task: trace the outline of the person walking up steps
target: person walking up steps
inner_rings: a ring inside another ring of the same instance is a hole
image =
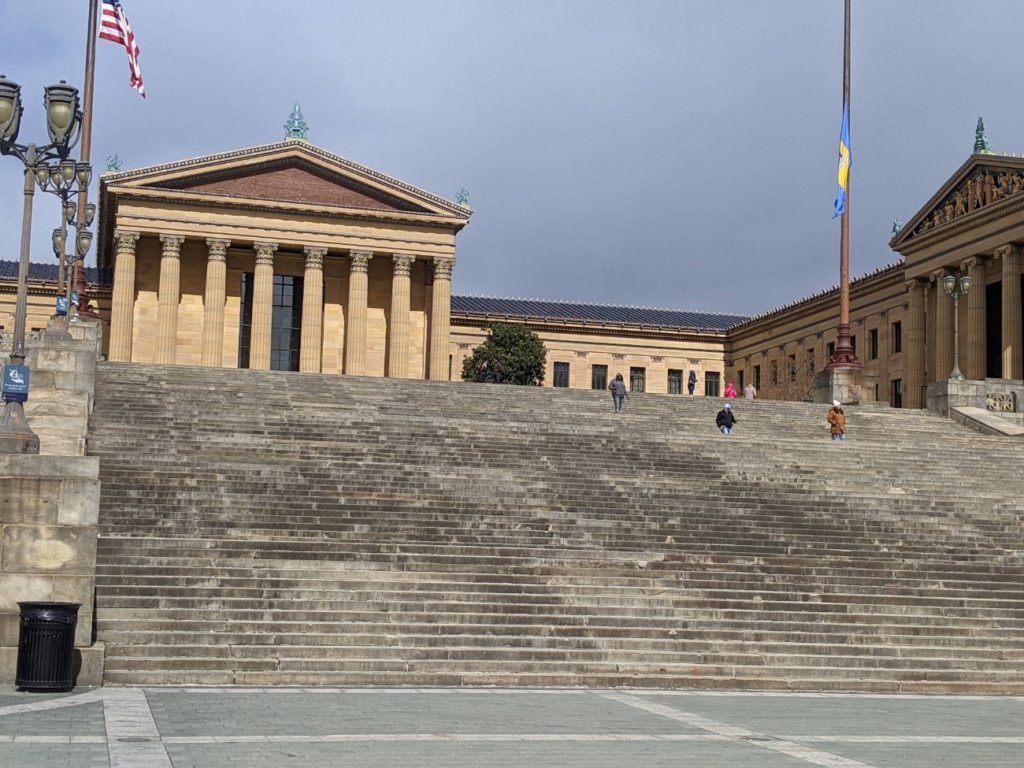
[[[619,372],[609,386],[613,399],[615,413],[621,413],[623,402],[628,395],[622,374]]]
[[[834,399],[832,409],[828,411],[827,419],[830,429],[831,437],[832,441],[845,441],[846,417],[840,402]]]
[[[738,420],[732,412],[732,406],[726,403],[722,409],[716,416],[716,425],[724,435],[732,434],[733,427]]]

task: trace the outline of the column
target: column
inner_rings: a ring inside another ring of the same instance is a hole
[[[903,342],[904,380],[904,407],[918,409],[923,407],[922,396],[922,389],[925,384],[925,283],[918,278],[907,282],[908,300],[908,310],[905,317],[905,326]]]
[[[988,258],[983,256],[973,256],[963,262],[962,269],[970,277],[972,284],[966,298],[967,312],[966,334],[961,337],[960,353],[962,370],[967,379],[977,380],[984,379],[986,375],[986,317],[987,313],[986,300],[986,269]]]
[[[1002,377],[1006,379],[1022,379],[1022,324],[1020,290],[1020,251],[1017,246],[1005,245],[996,249],[995,257],[1002,260]]]
[[[162,246],[158,295],[156,362],[163,364],[173,364],[175,360],[175,352],[177,337],[177,319],[180,290],[180,251],[184,238],[179,236],[159,235]]]
[[[223,363],[223,347],[224,315],[226,296],[226,251],[230,244],[230,240],[216,239],[207,239],[208,255],[205,287],[201,365],[211,367],[221,367]]]
[[[393,264],[393,273],[389,335],[388,376],[398,378],[408,378],[409,364],[410,286],[411,266],[415,260],[413,256],[394,254],[392,258]]]
[[[253,244],[256,252],[254,281],[252,301],[252,314],[250,340],[249,369],[270,370],[273,299],[274,255],[277,249],[277,243],[257,242]]]
[[[435,258],[430,327],[430,355],[429,378],[433,380],[446,380],[450,379],[448,362],[449,352],[451,283],[451,276],[455,260],[454,258]]]
[[[935,342],[935,370],[932,375],[933,380],[946,380],[952,371],[953,364],[952,355],[953,340],[952,309],[953,299],[944,293],[943,279],[948,272],[944,269],[932,273],[935,295],[935,320],[934,324]]]
[[[425,277],[424,290],[424,322],[423,345],[423,362],[422,379],[429,379],[430,363],[430,324],[432,320],[433,282],[433,272],[432,265],[428,265],[424,272]]]
[[[133,325],[135,294],[136,243],[141,233],[125,230],[115,230],[115,266],[112,298],[109,352],[109,360],[119,362],[130,362],[132,353]]]
[[[323,292],[323,261],[328,249],[321,247],[312,247],[308,246],[304,249],[305,257],[305,264],[303,284],[303,299],[301,325],[300,358],[300,372],[321,373],[322,354]]]
[[[368,265],[373,253],[364,251],[350,251],[350,270],[348,304],[348,316],[346,320],[345,373],[352,375],[365,375],[366,352],[368,277]]]

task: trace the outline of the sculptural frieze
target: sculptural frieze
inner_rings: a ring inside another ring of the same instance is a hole
[[[996,171],[979,167],[943,200],[938,203],[934,210],[920,221],[913,232],[913,236],[917,236],[934,228],[950,222],[967,214],[1024,192],[1024,173],[1010,170]]]
[[[1014,412],[1015,408],[1014,397],[1012,393],[988,393],[986,397],[986,409],[990,411],[1001,412]]]

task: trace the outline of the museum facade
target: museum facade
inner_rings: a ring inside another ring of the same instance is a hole
[[[604,305],[451,295],[458,232],[468,223],[473,210],[359,165],[298,139],[125,172],[108,172],[101,178],[97,264],[90,292],[104,326],[105,351],[109,360],[442,380],[461,379],[462,363],[494,322],[523,323],[538,333],[548,352],[545,386],[604,389],[610,377],[622,372],[635,392],[684,393],[690,370],[698,375],[697,395],[720,396],[725,383],[754,384],[763,398],[808,400],[815,372],[825,366],[837,342],[838,289],[834,288],[756,317]],[[901,260],[850,283],[851,331],[858,356],[875,381],[875,398],[897,407],[923,408],[929,383],[946,380],[954,366],[954,339],[959,341],[959,365],[968,379],[1022,379],[1021,245],[1024,241],[1024,158],[976,151],[890,241]],[[29,328],[46,327],[57,287],[53,270],[34,264],[29,283]],[[10,262],[0,262],[0,332],[12,325],[16,276]],[[944,289],[947,276],[971,278],[957,310]]]

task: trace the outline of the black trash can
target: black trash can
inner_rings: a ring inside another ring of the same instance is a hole
[[[20,631],[15,684],[18,689],[30,691],[67,691],[73,689],[73,654],[78,611],[81,604],[58,602],[19,602],[20,612]]]

